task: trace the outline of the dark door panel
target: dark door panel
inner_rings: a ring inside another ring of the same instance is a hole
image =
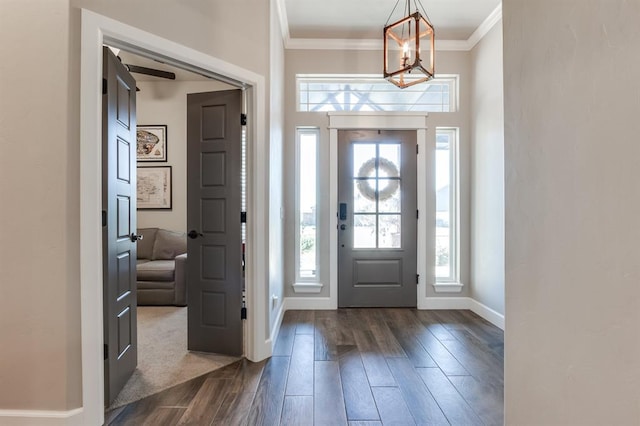
[[[242,298],[241,197],[241,166],[242,156],[241,122],[242,92],[238,90],[192,94],[188,94],[187,131],[188,200],[187,219],[189,232],[188,249],[188,350],[236,355],[243,353],[241,309]]]
[[[103,228],[103,296],[105,357],[105,402],[107,406],[114,400],[137,366],[137,349],[136,244],[130,236],[136,232],[136,89],[135,80],[107,47],[103,49],[103,77],[106,82],[106,91],[103,95],[103,209],[106,213],[106,224]]]
[[[338,236],[338,303],[340,307],[415,307],[417,303],[416,270],[416,251],[417,205],[416,182],[416,131],[349,131],[341,130],[339,136],[338,193],[339,197]]]

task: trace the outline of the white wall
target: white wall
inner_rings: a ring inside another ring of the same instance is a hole
[[[81,405],[80,342],[79,227],[80,218],[79,203],[78,77],[70,73],[69,64],[71,52],[70,39],[75,36],[69,28],[69,8],[66,1],[0,1],[0,66],[0,361],[0,409],[70,409]]]
[[[504,126],[504,112],[502,44],[502,21],[499,21],[471,52],[471,138],[472,155],[471,168],[471,232],[470,297],[499,313],[504,315]]]
[[[204,1],[172,2],[113,0],[0,0],[0,52],[3,58],[12,58],[0,61],[0,188],[2,206],[0,212],[0,345],[2,356],[0,367],[0,409],[37,410],[69,410],[82,406],[80,299],[80,49],[81,32],[80,11],[83,7],[249,70],[269,78],[269,34],[268,5],[258,0],[236,0],[232,3]],[[267,126],[258,133],[265,137],[256,143],[270,144]],[[267,276],[256,278],[266,282]],[[266,246],[259,255],[266,255]]]
[[[284,49],[281,29],[276,9],[276,0],[270,0],[270,32],[271,36],[270,49],[270,102],[270,147],[269,160],[270,168],[269,201],[269,291],[268,310],[270,317],[267,332],[267,336],[274,325],[283,302],[284,243],[283,238],[283,220],[281,213],[283,206],[283,137],[284,115]]]
[[[285,233],[285,286],[286,296],[301,296],[295,294],[292,287],[295,277],[295,132],[296,126],[317,126],[320,130],[319,158],[318,235],[318,246],[320,255],[319,278],[324,286],[320,294],[303,296],[329,297],[329,254],[331,249],[337,249],[329,246],[329,216],[336,213],[337,206],[329,206],[329,142],[328,117],[326,112],[297,112],[295,78],[296,74],[382,74],[382,51],[286,50],[286,106],[285,165],[284,169],[286,218]],[[457,296],[468,296],[469,272],[469,173],[470,159],[469,106],[470,87],[469,52],[438,52],[436,59],[437,72],[441,74],[460,74],[460,107],[457,113],[429,113],[427,136],[427,146],[435,147],[435,127],[460,127],[460,170],[461,252],[461,281],[466,284],[462,292],[453,294]],[[433,269],[430,277],[426,277],[428,297],[452,297],[449,293],[435,293],[432,285],[435,279]],[[421,214],[421,219],[435,223],[435,205],[432,212]],[[435,259],[434,247],[428,247],[427,259]],[[434,164],[433,152],[428,152],[427,164]],[[429,187],[434,187],[434,175],[428,173]],[[434,232],[435,227],[428,228],[428,232]]]
[[[167,162],[140,162],[137,167],[172,166],[172,210],[137,210],[137,228],[156,227],[182,232],[187,232],[187,181],[186,156],[187,152],[186,135],[186,122],[187,94],[234,89],[230,85],[213,80],[209,81],[137,81],[137,87],[141,89],[137,94],[137,124],[142,125],[151,125],[162,124],[167,125]]]
[[[634,425],[640,424],[640,187],[640,119],[640,2],[619,0],[541,0],[535,1],[503,0],[505,105],[506,245],[505,423],[511,425]]]

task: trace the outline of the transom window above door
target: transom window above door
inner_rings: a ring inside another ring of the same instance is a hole
[[[430,81],[403,89],[394,86],[380,76],[372,75],[301,75],[296,75],[297,89],[298,111],[311,112],[334,111],[357,111],[366,112],[379,111],[402,112],[454,112],[458,109],[456,103],[458,77],[454,75],[440,75]]]

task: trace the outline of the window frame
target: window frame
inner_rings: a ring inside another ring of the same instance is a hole
[[[318,176],[319,156],[320,130],[318,127],[304,126],[297,126],[296,131],[295,158],[295,283],[319,283],[320,279],[320,272],[319,257],[320,253],[319,246],[320,239],[318,230],[319,214],[318,208],[319,182]],[[315,191],[316,197],[315,222],[316,223],[315,238],[315,276],[311,277],[302,277],[300,273],[301,269],[301,220],[302,222],[300,207],[301,195],[301,181],[300,177],[301,169],[301,135],[315,135],[315,143],[316,159],[315,163],[316,173]]]
[[[384,83],[390,85],[389,90],[394,90],[395,87],[383,79],[380,75],[374,74],[296,74],[296,112],[320,112],[324,113],[328,112],[327,110],[319,111],[312,111],[308,109],[309,102],[306,103],[307,107],[306,109],[301,108],[301,84],[320,83],[337,83],[348,84],[371,83]],[[384,112],[409,112],[450,113],[458,111],[459,97],[458,93],[459,81],[459,75],[455,74],[438,74],[435,78],[412,89],[401,89],[397,88],[398,93],[407,93],[425,85],[437,83],[441,84],[446,82],[449,86],[449,111],[441,111],[417,110],[413,109],[409,110],[399,110],[389,109]],[[335,113],[338,110],[328,110]]]
[[[460,284],[460,223],[459,194],[460,190],[459,183],[459,129],[450,127],[437,127],[435,130],[436,138],[439,133],[447,133],[449,136],[449,149],[450,153],[449,164],[449,240],[449,276],[443,277],[435,276],[436,286],[438,283],[447,284]],[[434,157],[434,173],[436,173],[436,166]],[[434,251],[437,249],[434,244]]]

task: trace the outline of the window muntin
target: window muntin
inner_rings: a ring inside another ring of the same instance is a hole
[[[358,111],[367,112],[376,111],[453,112],[457,110],[456,100],[457,82],[457,76],[439,76],[427,82],[401,89],[389,83],[379,76],[369,75],[297,75],[298,111],[310,112],[335,111]]]
[[[458,270],[457,266],[458,258],[457,217],[457,166],[458,162],[457,155],[457,129],[442,129],[438,128],[436,132],[435,171],[436,211],[435,246],[435,269],[436,281],[443,282],[458,282]]]
[[[297,198],[296,221],[297,226],[296,243],[296,281],[318,281],[318,269],[317,198],[317,173],[319,129],[315,128],[297,128]]]

